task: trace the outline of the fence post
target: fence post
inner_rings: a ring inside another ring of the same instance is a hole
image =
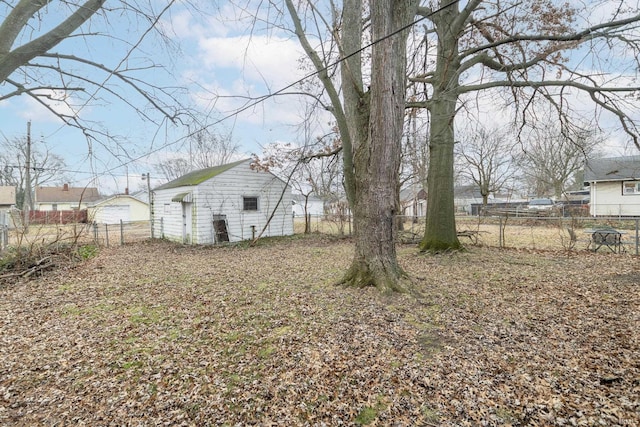
[[[96,222],[93,222],[92,225],[93,226],[94,242],[97,246],[98,243],[98,226]]]
[[[109,245],[109,237],[108,224],[105,224],[105,236],[106,246],[108,249]]]
[[[640,228],[640,219],[636,218],[636,256],[638,256],[638,245],[640,242],[640,241],[638,238],[638,228]]]
[[[123,221],[124,220],[120,219],[120,238],[121,246],[124,245],[124,234],[123,225]]]
[[[0,252],[2,252],[2,250],[8,246],[8,227],[3,224],[1,225],[0,226]]]

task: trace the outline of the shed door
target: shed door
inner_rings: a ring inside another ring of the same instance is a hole
[[[192,231],[193,233],[192,226],[192,203],[183,202],[182,204],[183,230],[183,243],[188,244],[192,243]]]
[[[213,215],[213,228],[215,235],[215,243],[225,242],[229,242],[229,237],[227,228],[227,224],[226,215]]]
[[[108,224],[115,224],[121,221],[126,222],[130,222],[130,207],[127,205],[110,205],[102,207],[102,222]]]

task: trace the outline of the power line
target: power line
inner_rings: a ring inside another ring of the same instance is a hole
[[[287,90],[303,82],[308,79],[337,66],[344,61],[370,48],[375,45],[404,31],[429,18],[443,10],[459,2],[461,0],[453,0],[448,3],[438,8],[410,23],[388,34],[333,62],[319,70],[314,71],[306,75],[274,92],[259,97],[254,101],[206,126],[204,129],[217,125],[229,119],[234,117],[247,110],[256,106],[269,99],[282,94]],[[102,174],[106,174],[123,166],[131,164],[148,156],[180,142],[194,135],[203,129],[199,129],[171,142],[165,143],[159,147],[120,165],[111,169],[105,170]]]
[[[452,0],[446,4],[422,16],[416,20],[378,39],[372,41],[366,45],[355,51],[338,59],[322,68],[309,73],[295,81],[271,93],[257,97],[254,101],[249,103],[206,126],[158,147],[128,161],[99,173],[92,171],[85,171],[47,168],[37,168],[40,170],[53,170],[61,172],[94,175],[96,179],[101,176],[128,176],[123,174],[114,174],[113,172],[124,166],[130,165],[149,156],[187,139],[191,137],[201,130],[215,126],[244,112],[266,101],[279,95],[286,94],[285,92],[295,86],[319,74],[335,67],[350,58],[366,50],[383,41],[411,28],[417,24],[429,18],[443,10],[459,2],[461,0]]]

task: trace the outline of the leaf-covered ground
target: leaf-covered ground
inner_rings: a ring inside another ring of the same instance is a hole
[[[166,243],[143,243],[108,249],[83,264],[52,272],[38,279],[0,286],[0,426],[62,425],[328,426],[347,425],[409,426],[554,425],[640,425],[640,261],[628,255],[577,254],[473,248],[468,252],[437,256],[419,255],[413,246],[399,247],[402,266],[412,275],[420,295],[382,296],[373,289],[347,289],[333,285],[351,260],[351,243],[313,237],[273,242],[255,247],[184,247]]]

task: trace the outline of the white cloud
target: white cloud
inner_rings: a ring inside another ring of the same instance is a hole
[[[64,91],[58,90],[42,89],[34,92],[45,105],[58,114],[71,117],[76,117],[77,111],[72,107],[73,101],[71,96]],[[26,97],[22,100],[18,115],[24,119],[43,122],[55,122],[60,123],[60,119],[47,108],[32,98]]]

